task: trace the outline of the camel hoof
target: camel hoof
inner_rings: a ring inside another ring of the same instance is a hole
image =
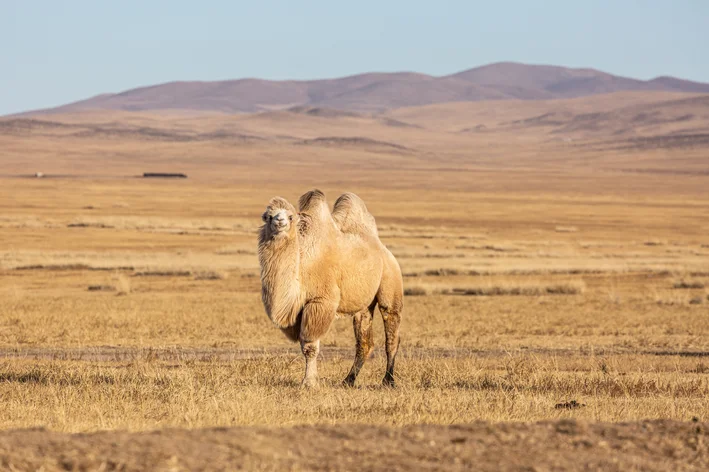
[[[391,375],[386,375],[383,380],[382,382],[382,386],[384,387],[391,388],[396,388],[396,384],[394,379]]]
[[[346,387],[353,387],[356,379],[353,377],[348,376],[343,380],[342,385]]]
[[[308,389],[314,389],[318,387],[318,383],[317,379],[310,378],[306,378],[305,380],[304,378],[301,384],[301,388]]]

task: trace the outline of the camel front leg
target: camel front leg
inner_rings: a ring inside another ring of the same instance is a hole
[[[320,339],[328,330],[334,318],[338,302],[336,301],[311,301],[305,305],[302,312],[301,327],[299,336],[301,348],[306,362],[306,369],[304,378],[302,382],[302,386],[307,387],[313,387],[317,386],[317,358],[319,351]]]
[[[302,381],[301,386],[309,388],[317,386],[317,358],[319,351],[320,342],[319,340],[312,342],[305,342],[301,340],[301,349],[304,356],[306,364],[305,375]]]

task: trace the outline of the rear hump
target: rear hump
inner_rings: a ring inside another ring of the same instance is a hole
[[[373,236],[378,238],[378,231],[374,217],[370,214],[364,202],[355,193],[345,193],[338,198],[333,207],[332,216],[337,226],[342,232],[364,236],[365,235]]]

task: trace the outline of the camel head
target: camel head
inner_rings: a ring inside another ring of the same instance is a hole
[[[285,199],[281,197],[274,197],[269,203],[265,211],[262,215],[262,219],[264,223],[263,231],[268,239],[278,237],[291,237],[295,235],[295,231],[299,217],[294,207]]]

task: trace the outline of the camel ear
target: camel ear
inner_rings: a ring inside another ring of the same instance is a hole
[[[262,215],[262,220],[264,223],[268,221],[268,211],[265,211]]]

